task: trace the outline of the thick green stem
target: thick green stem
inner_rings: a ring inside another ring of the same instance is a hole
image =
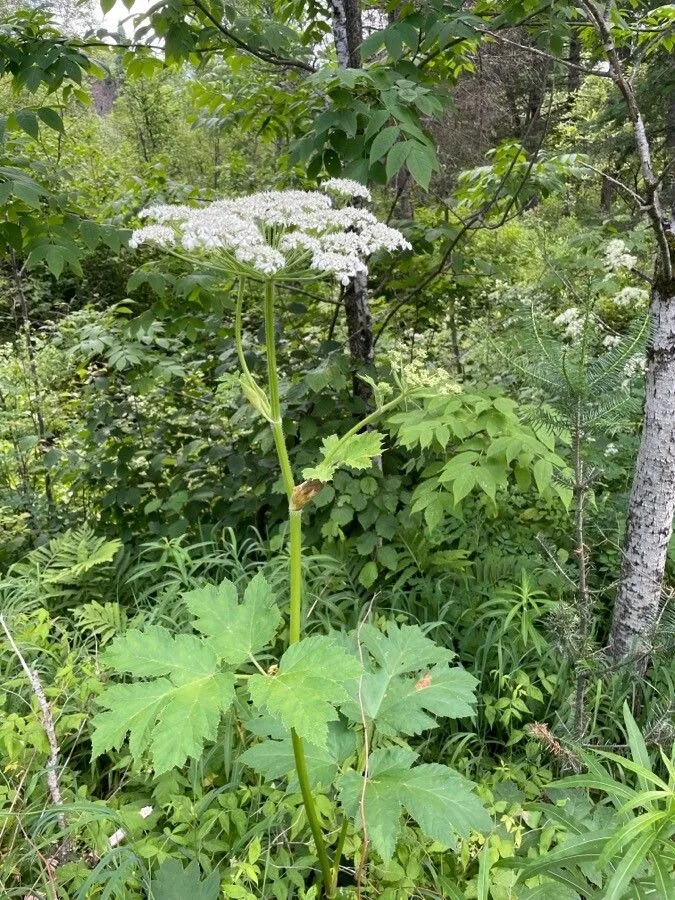
[[[271,419],[271,425],[285,491],[290,503],[294,488],[294,480],[284,437],[281,413],[280,397],[276,355],[274,303],[275,299],[275,290],[273,282],[267,281],[265,287],[265,328],[268,382],[270,395]]]
[[[289,618],[289,645],[298,642],[301,638],[302,594],[302,512],[293,508],[293,494],[295,486],[290,461],[283,431],[276,355],[274,302],[275,298],[274,284],[269,280],[265,287],[265,330],[267,361],[267,370],[271,416],[271,425],[285,491],[289,502],[289,579],[290,599]],[[315,843],[326,896],[331,899],[334,895],[333,873],[310,785],[303,744],[296,732],[292,730],[291,735],[296,771],[309,824]]]
[[[326,896],[330,900],[334,895],[332,872],[331,865],[310,785],[303,743],[301,739],[293,729],[291,733],[294,760],[302,797],[310,828],[314,838]]]
[[[298,642],[301,637],[302,597],[302,511],[291,509],[289,513],[289,582],[290,592],[289,615],[289,645]]]
[[[251,374],[246,361],[243,346],[243,330],[242,326],[243,300],[245,288],[245,279],[240,276],[238,287],[238,291],[235,312],[235,342],[236,350],[241,370],[246,376]]]

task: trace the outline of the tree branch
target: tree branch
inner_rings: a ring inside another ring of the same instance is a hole
[[[283,67],[294,67],[310,73],[314,73],[314,68],[309,64],[302,61],[278,56],[263,50],[255,49],[238,37],[218,20],[199,0],[193,0],[194,6],[230,41],[240,49],[261,60],[267,63]]]
[[[46,767],[46,779],[52,802],[57,809],[62,807],[63,803],[57,771],[59,751],[52,714],[41,682],[37,672],[29,667],[6,624],[4,616],[0,615],[0,627],[4,632],[11,649],[18,660],[29,682],[40,707],[43,728],[47,737],[50,752]],[[65,833],[67,825],[65,815],[59,811],[57,818],[60,830]],[[62,850],[66,851],[67,841],[62,842]]]
[[[623,97],[627,107],[629,117],[634,127],[636,144],[642,177],[646,187],[645,207],[650,219],[657,241],[663,276],[666,281],[671,281],[673,274],[673,270],[666,226],[658,194],[659,180],[654,173],[650,144],[646,132],[642,116],[632,84],[626,77],[612,36],[607,9],[602,13],[593,0],[580,0],[580,4],[600,37],[609,65],[611,75]]]

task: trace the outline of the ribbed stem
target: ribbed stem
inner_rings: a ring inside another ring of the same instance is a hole
[[[289,615],[289,645],[298,642],[301,637],[302,597],[302,511],[290,509],[289,514],[289,580],[290,592]]]
[[[294,487],[294,480],[284,437],[281,413],[280,397],[276,355],[274,306],[275,298],[274,282],[268,281],[265,286],[265,331],[268,381],[270,397],[271,425],[285,491],[290,503]]]
[[[282,477],[289,504],[289,645],[301,640],[302,595],[302,512],[292,508],[292,499],[295,486],[290,461],[283,431],[276,355],[274,302],[275,290],[273,282],[268,281],[265,286],[265,332],[269,394],[271,414],[271,425]],[[325,893],[328,898],[334,897],[333,873],[310,785],[302,739],[292,729],[291,736],[296,771],[309,825],[315,842],[317,855],[321,869]]]

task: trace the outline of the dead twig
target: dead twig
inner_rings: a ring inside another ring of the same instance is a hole
[[[40,708],[42,724],[50,747],[50,751],[46,766],[46,778],[49,792],[53,805],[58,808],[62,808],[63,803],[58,775],[58,767],[59,749],[51,710],[38,674],[36,670],[30,668],[15,641],[6,623],[4,616],[0,615],[0,625],[14,654],[17,658],[31,686]],[[60,830],[65,834],[67,827],[67,821],[63,812],[58,812],[57,819]],[[67,854],[68,846],[67,837],[62,840],[59,856],[63,857]]]

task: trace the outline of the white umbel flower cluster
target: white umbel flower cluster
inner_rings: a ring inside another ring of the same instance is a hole
[[[578,337],[582,334],[584,325],[584,319],[577,307],[570,307],[553,320],[553,324],[564,329],[564,337],[568,339],[572,340]]]
[[[628,248],[622,239],[617,238],[608,242],[605,249],[605,262],[608,268],[613,271],[618,271],[622,269],[631,269],[637,264],[637,258],[628,252]]]
[[[632,310],[645,306],[649,298],[649,296],[646,290],[632,286],[627,286],[620,290],[612,299],[612,304],[619,309]]]
[[[350,179],[338,178],[331,178],[322,183],[322,188],[329,191],[348,198],[362,198],[370,202],[371,198],[370,192],[366,187],[360,183]]]
[[[366,260],[373,252],[412,249],[400,232],[381,223],[367,210],[350,206],[334,208],[331,198],[323,193],[292,190],[283,192],[262,192],[239,198],[218,200],[200,208],[181,206],[154,206],[142,211],[141,216],[158,222],[133,232],[129,246],[135,247],[148,242],[192,252],[215,254],[229,270],[252,277],[299,278],[332,276],[345,285],[354,277],[367,271]],[[341,179],[331,179],[323,186],[351,196],[370,197],[363,185]]]
[[[638,376],[644,376],[646,369],[646,360],[644,356],[640,355],[634,355],[628,359],[623,369],[623,376],[622,387],[625,391],[629,389],[632,381]]]

